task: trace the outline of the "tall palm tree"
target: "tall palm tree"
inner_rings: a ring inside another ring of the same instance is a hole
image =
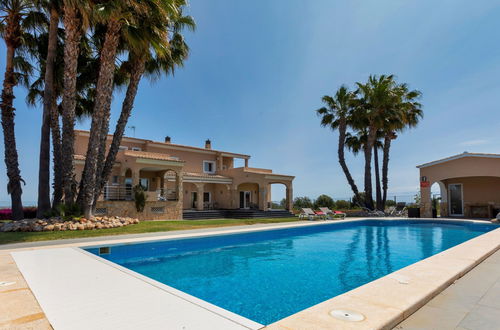
[[[382,140],[384,137],[383,132],[379,130],[377,133],[377,138],[374,144],[373,148],[374,158],[373,156],[374,164],[375,181],[376,187],[376,204],[377,210],[383,211],[384,207],[382,201],[382,197],[379,166],[378,150],[383,148]],[[346,138],[346,145],[348,149],[356,155],[361,151],[364,150],[364,147],[367,142],[368,135],[366,129],[362,129],[356,134],[347,133]]]
[[[13,106],[14,94],[13,90],[18,82],[15,71],[15,59],[16,51],[22,44],[22,32],[21,23],[23,18],[26,14],[30,7],[30,2],[22,0],[0,0],[0,10],[3,14],[0,18],[1,29],[0,32],[7,46],[6,63],[0,109],[1,107],[1,118],[4,136],[5,160],[7,171],[8,180],[7,191],[11,195],[12,211],[12,216],[15,221],[24,217],[22,202],[22,191],[21,182],[24,182],[21,176],[19,165],[15,134],[15,126],[14,122],[15,110]]]
[[[129,48],[129,59],[123,63],[119,71],[124,71],[129,78],[125,98],[122,104],[122,110],[115,129],[110,147],[103,166],[98,170],[97,187],[94,197],[94,202],[98,198],[110,176],[128,120],[131,114],[139,83],[144,73],[149,77],[156,78],[163,74],[173,74],[176,66],[181,66],[188,55],[189,49],[181,33],[180,32],[186,27],[194,31],[195,25],[192,17],[182,15],[182,7],[186,5],[185,0],[176,0],[177,12],[172,14],[167,18],[155,15],[148,20],[142,20],[134,29],[138,28],[137,32],[128,31],[126,39],[132,39],[127,43]],[[133,40],[136,35],[141,35],[141,41]]]
[[[54,108],[56,108],[54,79],[55,63],[57,49],[58,37],[59,11],[59,1],[53,0],[48,2],[39,0],[38,6],[47,11],[49,16],[47,49],[44,61],[45,70],[44,75],[43,107],[40,146],[39,167],[37,217],[41,218],[51,209],[50,194],[50,136],[52,131],[54,150],[54,165],[57,170],[56,173],[60,173],[60,160],[61,156],[60,133],[57,115],[57,128],[55,127],[56,121],[52,117],[56,115]],[[62,184],[60,175],[54,179],[55,187],[57,192],[54,196],[54,200],[57,205],[61,197],[59,186]]]
[[[384,75],[379,76],[371,75],[366,83],[357,83],[359,96],[354,118],[360,118],[360,120],[367,123],[367,142],[364,147],[365,165],[365,174],[364,179],[366,207],[372,209],[374,208],[373,201],[373,193],[372,184],[371,165],[373,150],[379,128],[382,127],[385,120],[394,110],[392,106],[397,98],[393,92],[393,89],[395,84],[393,75],[388,76]]]
[[[62,158],[61,166],[62,168],[62,178],[64,197],[64,203],[69,204],[74,203],[74,198],[76,187],[74,176],[74,168],[73,164],[74,152],[74,129],[76,112],[78,61],[81,39],[83,32],[88,24],[88,19],[92,2],[83,0],[63,0],[63,22],[65,31],[64,52],[64,73],[63,86],[62,109],[62,140],[61,144]]]
[[[422,93],[417,90],[409,90],[408,85],[403,83],[395,86],[393,90],[394,95],[396,96],[394,106],[393,104],[394,111],[391,111],[391,115],[386,120],[382,129],[384,133],[383,155],[382,176],[382,185],[383,192],[382,201],[384,206],[387,199],[388,181],[388,169],[391,141],[397,138],[397,133],[403,131],[407,128],[415,127],[423,116],[422,106],[418,101],[421,97]]]
[[[154,15],[168,15],[169,10],[176,11],[173,1],[154,0],[146,2],[115,0],[98,5],[96,10],[98,20],[105,24],[106,30],[103,43],[99,53],[100,68],[96,86],[96,93],[86,158],[78,199],[86,217],[91,217],[97,186],[97,177],[100,173],[101,165],[104,159],[107,135],[109,128],[110,107],[113,90],[113,76],[118,45],[122,30],[133,24],[138,24],[138,19],[144,19],[144,15],[150,14],[157,10],[160,14]]]
[[[359,191],[351,174],[345,160],[345,145],[348,122],[349,121],[353,111],[353,102],[355,98],[355,94],[349,90],[347,86],[341,86],[336,92],[334,97],[326,95],[322,97],[322,101],[326,106],[316,110],[317,115],[321,117],[321,126],[330,128],[333,130],[338,130],[339,134],[338,146],[337,150],[339,163],[354,194],[359,201]]]

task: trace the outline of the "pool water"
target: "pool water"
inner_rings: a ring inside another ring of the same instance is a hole
[[[101,257],[170,286],[262,324],[266,325],[345,292],[499,227],[498,225],[456,221],[366,220],[343,223],[264,231],[249,233],[125,245],[112,246],[108,255],[104,253]],[[99,256],[98,246],[87,250]]]

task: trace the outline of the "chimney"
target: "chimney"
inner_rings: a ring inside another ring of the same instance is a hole
[[[171,143],[171,139],[170,136],[166,136],[165,139],[165,143],[169,143],[170,144]]]
[[[205,149],[211,149],[211,143],[210,139],[207,139],[205,142]]]

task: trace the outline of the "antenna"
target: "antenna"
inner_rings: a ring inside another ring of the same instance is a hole
[[[135,137],[136,127],[137,126],[129,126],[126,128],[133,130],[133,137]]]

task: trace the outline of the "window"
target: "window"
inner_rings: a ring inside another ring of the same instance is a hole
[[[204,192],[203,195],[203,202],[206,203],[210,203],[211,201],[211,193],[209,192]]]
[[[140,180],[140,184],[146,192],[147,191],[149,190],[149,179],[147,178],[141,178]]]
[[[215,173],[216,168],[215,166],[215,162],[213,161],[203,161],[203,171],[206,173]]]
[[[112,184],[118,184],[119,182],[119,177],[117,175],[113,175],[115,176],[112,176]]]
[[[119,150],[121,151],[128,150],[128,147],[126,146],[119,146]]]
[[[131,149],[134,151],[141,151],[143,150],[139,147],[132,147]]]

